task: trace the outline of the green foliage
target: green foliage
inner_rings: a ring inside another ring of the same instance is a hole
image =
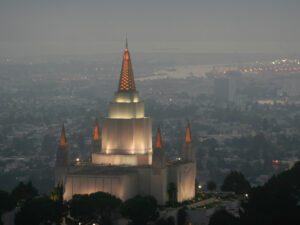
[[[224,209],[220,209],[220,210],[215,211],[213,215],[211,217],[209,221],[209,225],[238,225],[238,219]]]
[[[22,182],[21,182],[12,190],[11,194],[16,202],[24,201],[29,200],[37,196],[38,196],[38,190],[34,187],[30,181],[26,184],[25,184]]]
[[[168,191],[167,189],[168,193],[169,201],[170,205],[175,205],[177,201],[177,189],[176,185],[172,182],[170,182],[168,186]]]
[[[56,187],[52,189],[54,190],[51,191],[49,196],[52,201],[58,202],[62,203],[63,201],[63,195],[64,189],[63,191],[63,186],[64,185],[60,184]]]
[[[206,185],[207,190],[211,191],[215,191],[217,187],[216,183],[212,180],[209,180]]]
[[[271,178],[264,186],[260,187],[253,188],[250,190],[248,200],[243,202],[242,207],[243,209],[240,214],[241,218],[241,224],[246,225],[254,224],[259,225],[277,225],[286,224],[293,225],[299,224],[300,218],[300,207],[299,203],[300,197],[300,162],[298,162],[293,168]]]
[[[184,225],[186,224],[188,215],[185,209],[184,208],[180,208],[177,212],[177,225]]]
[[[26,224],[37,225],[41,224],[50,225],[54,223],[56,224],[60,224],[62,219],[60,210],[61,210],[60,206],[56,203],[51,200],[47,197],[38,197],[26,201],[22,206],[19,212],[16,214],[15,219],[15,224],[18,225],[22,225]]]
[[[0,191],[0,219],[2,214],[3,213],[7,211],[10,211],[14,208],[15,204],[14,206],[14,201],[12,197],[8,192],[4,191]]]
[[[74,195],[72,199],[69,202],[70,213],[72,217],[74,217],[77,222],[90,223],[98,222],[105,225],[107,224],[111,224],[111,215],[112,211],[121,206],[121,200],[110,194],[102,192],[97,192],[89,195]]]
[[[221,187],[221,190],[224,191],[231,191],[236,193],[237,194],[241,194],[248,193],[248,192],[251,187],[249,183],[245,178],[243,174],[237,171],[231,171],[229,175],[227,175]]]
[[[154,224],[156,225],[175,225],[175,221],[173,216],[172,218],[171,216],[166,219],[162,218],[161,218]]]
[[[135,196],[137,197],[127,200],[123,205],[122,210],[122,214],[132,220],[132,225],[146,225],[149,221],[153,221],[157,219],[158,216],[157,203],[155,198],[151,196],[144,196],[146,197],[139,196]]]

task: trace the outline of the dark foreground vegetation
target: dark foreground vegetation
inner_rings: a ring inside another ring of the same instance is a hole
[[[106,193],[100,192],[93,193],[89,195],[75,195],[69,202],[63,201],[63,188],[59,186],[55,188],[47,195],[39,195],[38,191],[30,182],[26,183],[21,182],[9,193],[4,191],[0,191],[0,214],[10,211],[15,211],[15,224],[18,225],[30,224],[34,225],[45,224],[60,224],[64,219],[67,224],[97,224],[110,225],[117,219],[123,217],[128,219],[130,225],[145,225],[150,222],[157,225],[175,225],[175,217],[164,218],[160,218],[159,210],[163,208],[158,205],[155,199],[151,196],[137,196],[124,202],[114,196]],[[224,209],[216,210],[210,219],[209,225],[266,225],[299,224],[300,218],[300,161],[294,167],[270,178],[263,186],[251,187],[242,174],[236,171],[232,171],[224,180],[220,190],[234,192],[238,195],[247,196],[241,200],[241,206],[239,217],[235,217]],[[178,224],[186,225],[188,216],[185,208],[180,208],[177,212],[176,220]],[[211,189],[215,190],[215,184],[210,182]],[[0,224],[4,224],[1,220]]]

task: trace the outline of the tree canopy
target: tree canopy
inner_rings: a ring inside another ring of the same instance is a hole
[[[25,184],[22,182],[21,182],[12,190],[11,194],[17,203],[18,202],[24,200],[29,200],[35,197],[39,194],[37,189],[32,185],[31,181],[30,181]]]
[[[89,223],[93,223],[98,222],[105,225],[111,224],[111,215],[112,211],[121,206],[121,200],[110,194],[102,192],[97,192],[89,195],[85,194],[86,195],[74,195],[72,199],[69,201],[70,215],[78,222]]]
[[[248,199],[243,202],[242,206],[243,210],[241,212],[241,224],[248,225],[252,224],[261,225],[277,225],[286,224],[293,225],[299,224],[300,218],[300,174],[300,161],[291,169],[283,172],[277,175],[272,177],[266,184],[261,187],[255,187],[250,190]]]
[[[221,190],[224,191],[231,191],[236,193],[237,194],[243,194],[248,193],[248,192],[251,187],[249,183],[245,178],[243,174],[237,171],[231,171],[229,175],[227,175],[221,187]]]
[[[26,201],[21,207],[20,211],[16,214],[15,219],[15,224],[18,225],[22,225],[26,224],[37,225],[41,224],[50,225],[54,223],[56,224],[60,224],[61,220],[61,216],[60,209],[56,203],[48,198],[49,197],[37,197]]]
[[[206,185],[207,190],[211,191],[215,191],[217,187],[216,183],[212,180],[209,180]]]
[[[157,203],[155,198],[151,196],[146,196],[144,197],[140,196],[135,196],[137,197],[128,200],[124,202],[122,209],[122,214],[127,217],[132,221],[132,225],[145,225],[148,223],[147,222],[156,220],[158,216]]]

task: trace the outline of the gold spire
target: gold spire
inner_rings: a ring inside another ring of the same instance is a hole
[[[94,133],[93,140],[97,141],[100,140],[99,128],[98,124],[98,120],[96,119],[94,130]]]
[[[190,123],[188,122],[186,130],[185,142],[187,143],[191,143],[192,141],[191,132],[190,127]]]
[[[160,148],[160,150],[163,146],[162,145],[162,140],[161,135],[160,128],[159,126],[157,132],[156,141],[155,148]]]
[[[134,91],[136,90],[133,72],[130,56],[129,49],[128,51],[128,47],[127,36],[126,38],[126,44],[124,53],[123,58],[122,67],[120,76],[119,87],[119,91]]]
[[[65,132],[64,124],[63,123],[62,128],[60,142],[60,146],[67,146],[68,145]]]

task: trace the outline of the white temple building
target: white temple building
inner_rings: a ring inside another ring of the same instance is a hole
[[[144,102],[139,100],[139,94],[136,89],[129,51],[126,40],[126,46],[124,54],[118,90],[115,94],[114,102],[110,102],[109,113],[107,117],[102,118],[101,135],[100,137],[98,122],[96,121],[91,149],[92,158],[90,162],[76,162],[71,161],[64,126],[63,127],[59,146],[56,157],[55,174],[55,185],[63,184],[64,188],[64,200],[70,200],[74,194],[88,194],[99,191],[107,192],[116,196],[123,201],[134,197],[137,195],[151,195],[155,197],[160,205],[169,200],[168,192],[168,188],[171,183],[176,186],[176,197],[178,202],[194,198],[195,194],[196,164],[195,150],[192,145],[191,133],[189,123],[187,126],[185,139],[181,151],[181,160],[171,161],[167,161],[165,153],[163,148],[160,129],[158,128],[156,139],[155,148],[152,147],[152,121],[150,117],[145,117],[144,106]]]

